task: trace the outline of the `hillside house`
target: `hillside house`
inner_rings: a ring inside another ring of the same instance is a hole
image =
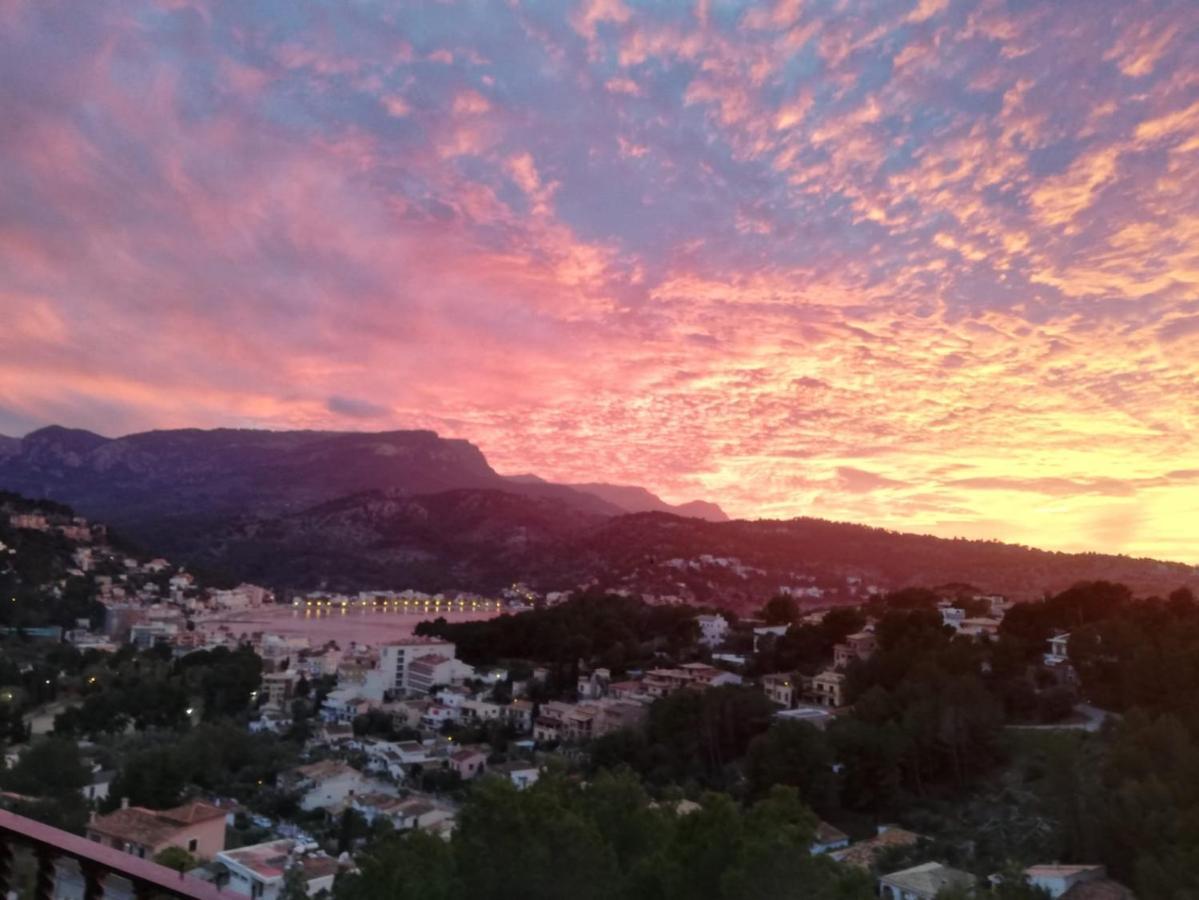
[[[1043,889],[1055,900],[1066,895],[1077,885],[1106,880],[1106,868],[1101,865],[1068,865],[1051,864],[1032,866],[1024,870],[1024,875],[1032,886]]]
[[[196,801],[165,810],[125,806],[105,816],[94,816],[86,828],[87,839],[141,858],[150,859],[168,847],[179,847],[201,859],[210,859],[225,848],[226,810],[208,803]]]
[[[485,771],[488,755],[477,748],[464,748],[450,754],[449,759],[450,768],[454,771],[464,780],[470,780],[481,775]]]
[[[726,640],[730,629],[727,619],[719,614],[697,616],[695,620],[699,628],[700,633],[699,642],[709,647],[717,647]]]
[[[793,673],[775,673],[762,676],[761,685],[764,692],[770,700],[785,709],[789,709],[794,705],[797,683]]]
[[[862,631],[845,636],[845,641],[834,646],[834,667],[838,669],[844,669],[852,663],[869,659],[877,648],[877,640],[872,631]]]
[[[289,786],[302,793],[300,804],[305,811],[317,809],[341,809],[350,797],[368,790],[374,786],[369,778],[348,764],[337,760],[325,760],[293,769],[287,776]]]
[[[821,820],[818,824],[813,841],[809,848],[809,852],[814,855],[826,853],[837,850],[843,849],[849,846],[849,839],[848,835],[825,821]]]
[[[522,761],[512,761],[493,765],[489,768],[489,772],[506,778],[519,789],[523,790],[538,781],[540,776],[540,767],[533,763]]]
[[[949,867],[937,862],[929,862],[879,877],[879,897],[883,900],[934,900],[942,891],[962,889],[972,890],[976,882],[975,876],[967,872]]]
[[[842,673],[831,669],[808,678],[804,678],[804,693],[807,700],[815,705],[830,708],[838,708],[845,705],[845,686],[846,676]]]
[[[224,869],[227,876],[226,891],[258,900],[275,900],[279,897],[287,870],[295,866],[301,867],[304,877],[306,894],[311,898],[322,891],[331,891],[339,867],[336,860],[320,852],[302,853],[293,839],[282,839],[222,852],[215,859]]]

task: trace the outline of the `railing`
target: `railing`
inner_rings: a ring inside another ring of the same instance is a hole
[[[17,850],[23,847],[31,850],[36,860],[36,871],[34,895],[38,900],[54,900],[59,897],[76,896],[81,892],[64,890],[58,883],[64,860],[77,865],[82,881],[82,900],[93,900],[125,894],[141,900],[160,897],[189,898],[196,900],[229,900],[233,895],[221,891],[214,885],[182,874],[171,869],[4,810],[0,810],[0,900],[17,889],[15,866]],[[106,891],[106,880],[112,875],[127,883],[128,887],[111,885],[112,890]]]

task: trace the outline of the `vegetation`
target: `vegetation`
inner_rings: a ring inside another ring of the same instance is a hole
[[[584,786],[551,774],[523,792],[499,778],[486,778],[472,790],[460,813],[451,843],[419,833],[387,837],[370,846],[362,859],[360,875],[342,879],[336,887],[339,900],[414,899],[439,900],[463,896],[484,900],[518,897],[549,900],[565,897],[593,900],[688,897],[697,900],[730,900],[795,897],[798,885],[809,899],[871,897],[869,878],[808,853],[817,821],[791,788],[778,788],[750,807],[741,810],[726,794],[704,794],[699,810],[679,815],[670,805],[654,804],[631,773],[602,773]]]

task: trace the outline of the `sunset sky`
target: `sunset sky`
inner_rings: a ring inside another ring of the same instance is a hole
[[[18,435],[53,422],[114,435],[157,427],[429,428],[476,442],[500,472],[642,484],[675,501],[704,497],[744,517],[810,515],[921,532],[1199,560],[1199,3],[1122,0],[712,3],[564,2],[68,2],[0,0],[0,434]]]

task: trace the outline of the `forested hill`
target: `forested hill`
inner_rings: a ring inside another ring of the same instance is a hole
[[[494,591],[520,581],[544,592],[582,587],[664,596],[743,609],[754,608],[784,587],[815,604],[861,599],[872,586],[884,591],[911,585],[934,587],[955,582],[1025,600],[1058,591],[1079,581],[1102,579],[1126,583],[1141,595],[1166,594],[1184,584],[1199,588],[1195,567],[1112,555],[1056,553],[996,542],[950,540],[814,519],[711,522],[659,513],[601,517],[545,497],[533,498],[497,491],[462,490],[414,497],[379,491],[358,495],[289,515],[243,522],[219,533],[195,559],[210,567],[229,567],[241,578],[283,587],[346,589],[393,587]]]

